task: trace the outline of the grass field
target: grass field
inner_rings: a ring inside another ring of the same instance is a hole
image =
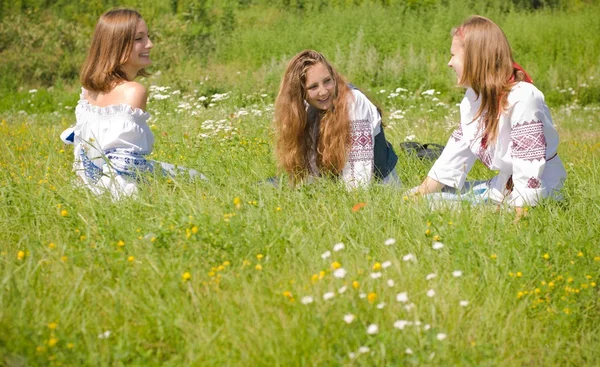
[[[255,92],[243,87],[220,90],[217,96],[206,85],[160,73],[141,81],[150,87],[149,111],[156,144],[151,158],[197,169],[210,178],[206,183],[157,178],[144,185],[138,198],[115,202],[74,186],[73,151],[57,138],[63,129],[73,124],[77,93],[73,83],[4,93],[0,120],[0,366],[334,366],[472,365],[477,366],[595,366],[600,364],[599,237],[600,204],[599,101],[594,99],[598,67],[590,63],[570,86],[543,79],[554,99],[551,109],[561,140],[559,152],[568,172],[563,202],[544,202],[516,225],[512,212],[483,207],[431,210],[426,202],[405,200],[403,191],[419,183],[433,163],[402,154],[396,147],[406,139],[444,144],[459,118],[452,75],[440,65],[436,79],[365,86],[365,90],[385,107],[386,134],[400,155],[398,170],[404,185],[402,189],[380,186],[349,192],[335,182],[325,181],[298,188],[277,189],[260,181],[276,174],[271,127],[275,91],[268,80]],[[492,177],[479,162],[468,177],[475,179]],[[222,56],[221,62],[234,70],[238,65]],[[570,15],[546,13],[546,17]]]

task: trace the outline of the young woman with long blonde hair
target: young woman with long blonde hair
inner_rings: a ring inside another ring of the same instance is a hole
[[[480,200],[503,203],[515,208],[519,218],[523,212],[523,207],[536,205],[542,199],[548,197],[560,198],[560,190],[566,177],[564,166],[557,154],[559,139],[543,95],[534,85],[527,73],[513,60],[511,48],[502,30],[492,20],[479,16],[472,16],[452,31],[451,58],[447,65],[455,70],[458,85],[468,89],[460,105],[461,122],[452,134],[442,154],[432,167],[423,183],[412,191],[417,194],[425,195],[453,187],[465,193],[465,187],[473,189]],[[489,168],[500,172],[494,178],[477,186],[464,184],[466,177],[477,158]]]
[[[305,50],[293,57],[289,63],[283,77],[275,105],[276,155],[279,168],[288,173],[292,183],[298,183],[317,176],[324,176],[338,178],[344,182],[348,188],[365,187],[377,178],[386,183],[400,183],[395,170],[397,157],[384,135],[381,112],[362,92],[347,83],[344,79],[320,53],[312,50]]]

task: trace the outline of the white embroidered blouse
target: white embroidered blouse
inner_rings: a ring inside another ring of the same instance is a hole
[[[137,171],[152,170],[151,161],[146,160],[145,156],[152,152],[154,137],[147,123],[150,114],[139,109],[123,104],[100,107],[92,105],[85,98],[86,91],[82,88],[82,92],[75,111],[76,119],[76,124],[73,129],[74,135],[74,162],[73,169],[86,186],[96,194],[109,191],[113,197],[117,199],[123,195],[128,196],[138,192],[135,177]]]
[[[363,93],[356,89],[352,89],[352,100],[350,100],[351,138],[352,142],[346,164],[341,173],[340,177],[348,189],[352,189],[360,187],[365,187],[369,185],[374,176],[374,146],[375,136],[380,133],[382,120],[377,108]],[[312,175],[319,176],[319,171],[316,161],[316,155],[319,130],[319,123],[312,125],[310,132],[313,144],[309,156],[310,170]]]
[[[497,141],[493,144],[489,143],[484,147],[481,142],[482,132],[478,125],[480,120],[472,121],[481,103],[472,89],[468,89],[460,105],[461,122],[459,126],[452,134],[442,154],[429,171],[428,176],[448,186],[461,189],[468,174],[477,158],[490,169],[499,171],[498,175],[489,181],[489,198],[495,202],[520,207],[527,205],[534,206],[540,199],[548,197],[560,197],[559,191],[566,177],[564,166],[557,154],[559,139],[543,95],[532,83],[518,82],[508,95],[508,107],[500,116],[498,127]],[[512,179],[512,189],[506,185]]]

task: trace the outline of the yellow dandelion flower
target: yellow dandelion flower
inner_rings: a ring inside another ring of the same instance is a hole
[[[564,279],[562,275],[560,275],[555,278],[557,279],[555,280],[560,281]]]
[[[524,293],[522,292],[518,292],[517,294],[517,298],[522,298],[524,295]]]
[[[36,352],[41,353],[45,352],[46,348],[42,346],[37,346],[36,348]]]
[[[18,251],[17,255],[17,259],[19,260],[23,260],[25,257],[25,252],[21,250],[19,251]]]
[[[596,287],[596,282],[591,282],[590,285],[592,287]]]
[[[341,268],[341,264],[337,261],[335,261],[331,264],[331,268],[335,270]]]
[[[433,238],[434,241],[440,241],[441,239],[442,238],[438,235],[435,235]]]
[[[125,246],[125,242],[123,240],[119,240],[117,243],[118,248],[119,247],[123,247]]]
[[[236,208],[240,208],[241,207],[241,203],[242,203],[240,198],[239,197],[235,197],[233,201],[233,202],[236,207]]]
[[[578,252],[577,256],[579,257],[583,257],[584,256],[583,252],[579,251],[581,252]]]
[[[220,265],[217,267],[217,271],[221,271],[225,270],[225,266],[224,265]]]
[[[55,244],[51,242],[52,243],[49,243],[48,247],[50,248],[48,249],[53,249],[57,246]]]
[[[54,330],[57,328],[58,324],[56,322],[52,322],[47,325],[49,329]]]
[[[543,255],[543,257],[546,261],[547,260],[550,258],[550,255],[546,253],[546,254]]]
[[[55,346],[58,343],[58,339],[53,337],[51,337],[48,341],[48,346],[51,347]]]
[[[184,272],[182,275],[182,280],[185,281],[189,281],[191,278],[191,274],[188,272]]]
[[[316,283],[317,282],[319,278],[318,274],[313,274],[311,277],[311,281],[314,283]]]
[[[153,243],[156,241],[156,237],[152,237],[150,240],[152,244]]]
[[[564,308],[563,311],[565,314],[570,314],[571,312],[572,311],[568,308]]]
[[[522,277],[522,271],[521,273],[520,271],[516,273],[516,277],[520,277],[518,278]]]
[[[372,292],[368,294],[367,298],[369,302],[370,303],[374,303],[377,298],[377,294],[373,292]]]
[[[231,264],[231,262],[229,261],[224,261],[223,264],[223,266],[227,267],[225,266],[230,266]]]
[[[375,263],[373,266],[373,270],[376,271],[381,270],[382,267],[381,264],[382,263],[376,262]]]
[[[73,349],[75,345],[73,344],[75,343],[68,343],[67,346],[68,349]]]
[[[541,293],[541,289],[540,288],[536,288],[535,291],[536,295],[537,294]]]
[[[262,265],[258,264],[255,266],[255,269],[259,271],[263,270],[263,269]]]
[[[428,228],[425,232],[425,235],[428,236],[431,234],[431,230],[429,229]]]
[[[247,266],[251,265],[251,262],[246,259],[244,261],[243,259],[242,266]]]
[[[256,257],[259,261],[260,260],[264,258],[264,255],[262,254],[257,254]]]
[[[197,234],[198,230],[198,227],[197,226],[193,226],[191,230],[191,231],[193,234]]]
[[[86,240],[87,236],[86,238],[86,235],[82,235],[79,237],[80,241],[82,241]]]
[[[324,278],[326,274],[325,271],[320,271],[319,274],[319,279],[323,279]]]
[[[293,296],[291,292],[289,291],[285,291],[283,292],[283,296],[284,296],[288,298],[292,298]]]
[[[277,207],[276,210],[277,211],[281,211],[282,210],[281,207]]]
[[[68,257],[67,256],[63,256],[60,258],[62,262],[66,262],[68,261]]]
[[[595,258],[594,256],[594,261],[600,261],[600,256],[596,256]]]
[[[60,214],[63,218],[64,217],[68,216],[68,211],[66,209],[62,209],[60,212]]]
[[[354,281],[353,280],[352,285],[354,289],[358,289],[360,286],[359,282],[358,281]]]
[[[513,272],[509,272],[509,276],[512,277],[514,276],[514,273]]]
[[[490,257],[490,259],[495,260],[497,259],[497,255],[495,254],[491,254]]]
[[[211,272],[208,272],[208,276],[211,277],[213,277],[217,274],[213,271],[209,271]]]
[[[555,286],[554,282],[549,282],[548,285],[551,289],[552,288]]]
[[[568,283],[572,283],[574,281],[573,277],[569,277],[567,280]]]
[[[588,275],[584,276],[587,277],[585,278],[589,280],[592,279],[592,276]]]
[[[129,261],[127,262],[131,262],[130,263],[135,261],[135,257],[133,256],[129,256],[127,260]]]

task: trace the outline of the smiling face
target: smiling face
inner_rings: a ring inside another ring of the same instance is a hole
[[[127,75],[129,80],[133,80],[139,71],[140,70],[149,66],[152,64],[149,54],[153,46],[148,33],[148,28],[144,20],[140,19],[137,25],[135,35],[131,52],[126,62],[121,66]]]
[[[306,80],[304,88],[306,92],[306,101],[315,108],[323,111],[329,109],[333,104],[333,100],[335,93],[335,82],[327,67],[322,63],[317,63],[307,69],[306,76]]]
[[[447,65],[452,68],[453,68],[456,74],[457,78],[457,82],[459,85],[463,74],[464,64],[464,48],[462,39],[458,35],[453,37],[450,51],[451,53],[451,58]]]

